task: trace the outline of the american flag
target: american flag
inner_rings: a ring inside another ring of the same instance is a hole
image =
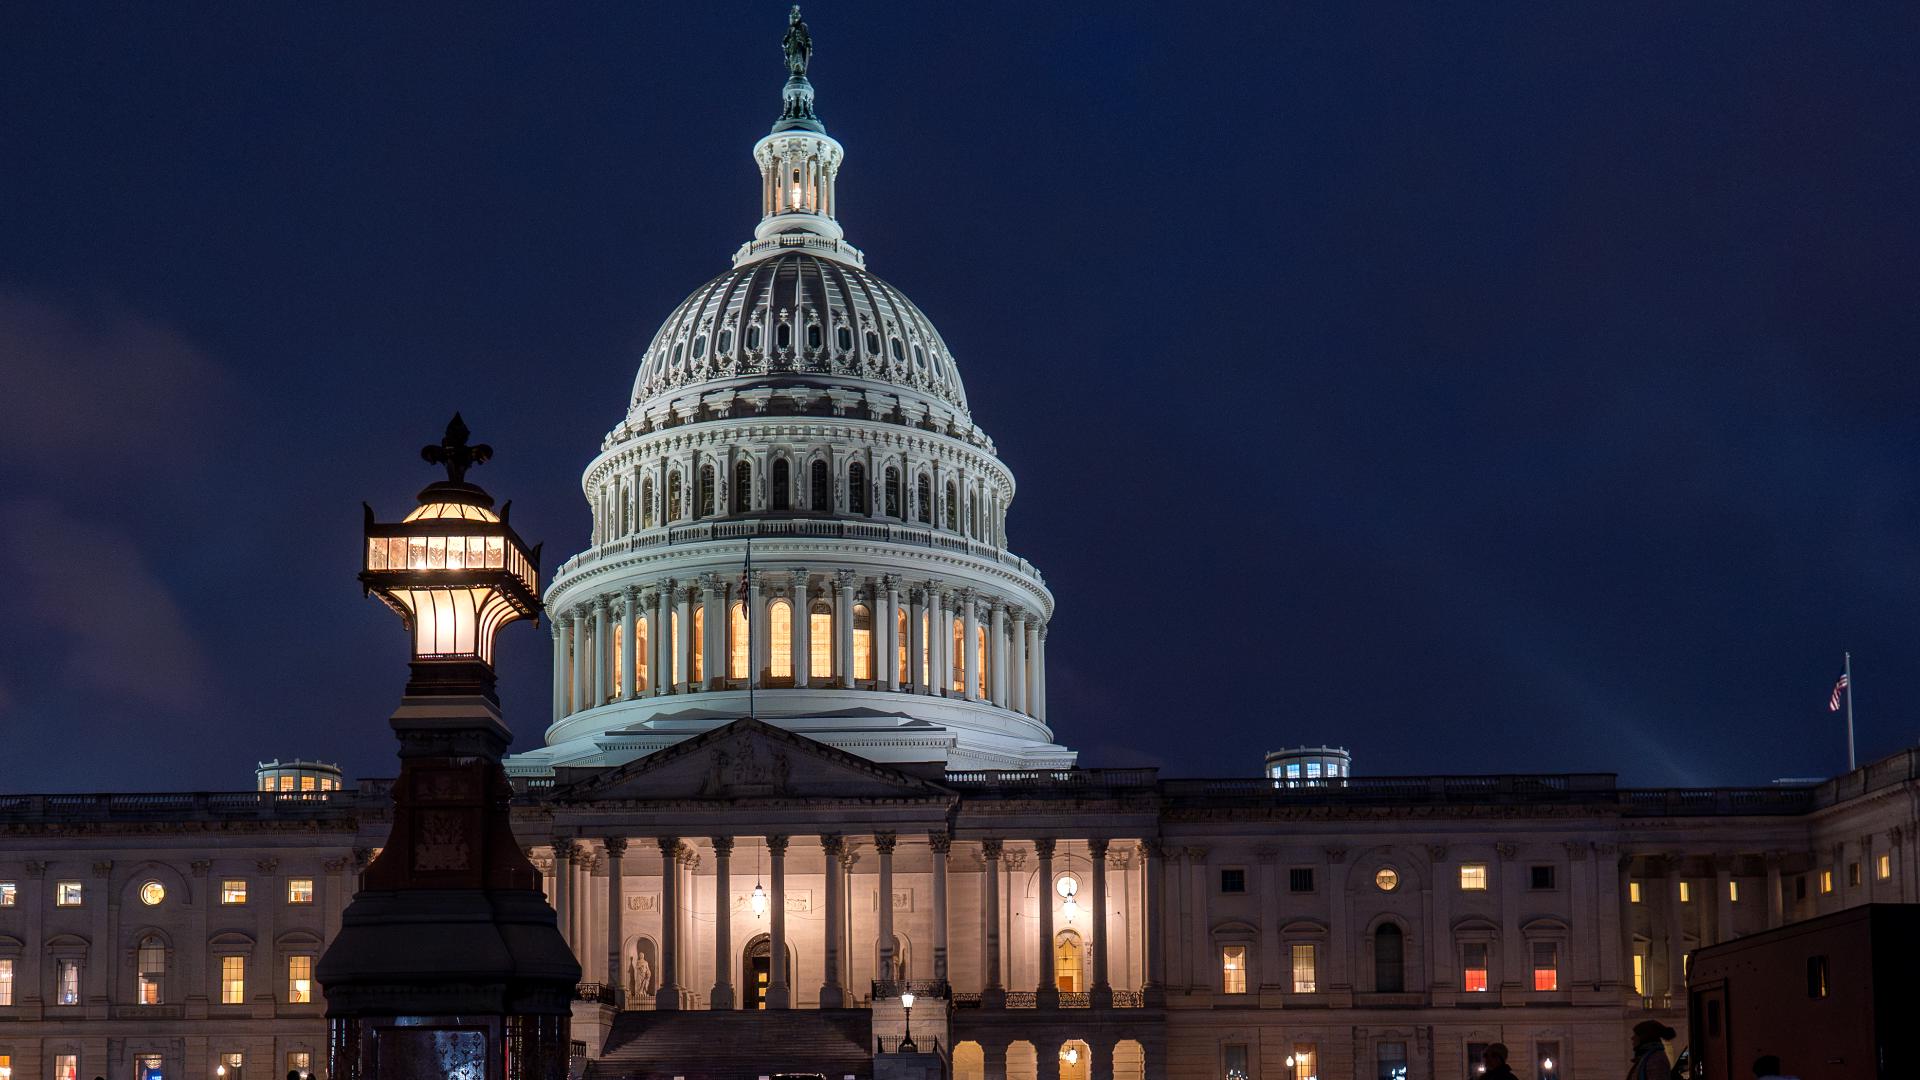
[[[1830,699],[1829,710],[1835,712],[1840,711],[1843,695],[1848,689],[1849,681],[1848,674],[1843,674],[1835,684]]]

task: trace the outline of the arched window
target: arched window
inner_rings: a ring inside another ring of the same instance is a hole
[[[641,492],[641,510],[642,528],[649,529],[655,526],[654,487],[652,479],[648,479],[643,482]]]
[[[667,681],[676,687],[683,679],[683,674],[679,646],[682,630],[679,620],[679,614],[677,610],[669,613],[669,636],[665,643],[671,656],[666,669],[671,673]]]
[[[870,609],[863,603],[854,606],[853,621],[853,671],[855,679],[874,680],[873,622]]]
[[[769,604],[770,641],[769,675],[776,679],[791,679],[793,674],[792,657],[793,607],[786,599],[778,599]]]
[[[964,693],[965,687],[963,666],[965,662],[966,646],[963,619],[955,616],[952,620],[951,635],[951,671],[948,681],[951,691],[955,693]]]
[[[931,525],[933,518],[933,490],[930,477],[923,472],[917,480],[916,489],[916,518],[921,523]]]
[[[715,512],[715,492],[716,482],[715,469],[710,463],[701,467],[698,484],[698,503],[697,516],[703,518],[712,516]]]
[[[1375,990],[1382,993],[1398,993],[1404,991],[1404,933],[1397,924],[1386,922],[1377,928],[1374,935]]]
[[[884,515],[895,519],[902,517],[900,510],[901,490],[899,473],[894,467],[888,467],[885,472],[884,495]]]
[[[790,478],[790,465],[786,459],[782,458],[774,461],[772,468],[771,508],[775,510],[789,510],[791,481]]]
[[[857,462],[849,465],[847,476],[849,512],[854,514],[863,515],[869,514],[868,503],[868,493],[866,489],[866,475],[864,466]]]
[[[817,511],[829,511],[833,509],[832,504],[828,464],[823,460],[815,460],[810,464],[809,509]]]
[[[669,474],[667,493],[668,508],[666,518],[669,522],[681,520],[683,513],[683,498],[682,481],[680,472],[676,471]]]
[[[624,627],[620,620],[616,619],[612,621],[611,648],[611,659],[610,700],[618,700],[623,688],[622,680],[624,659],[623,648]]]
[[[140,1005],[158,1005],[163,1003],[163,989],[166,961],[166,949],[163,941],[156,935],[149,935],[141,940],[137,948],[137,1000]]]
[[[749,512],[751,506],[752,484],[752,465],[748,460],[737,461],[733,471],[732,512],[737,514]]]
[[[931,637],[930,612],[923,609],[920,626],[919,685],[930,690],[933,686],[931,679]]]
[[[833,637],[834,631],[832,607],[823,601],[811,605],[809,621],[809,680],[832,678],[833,673]]]
[[[650,681],[649,630],[650,617],[637,618],[635,624],[635,658],[636,691],[645,691],[651,688]]]
[[[949,531],[959,531],[959,488],[953,483],[949,481],[946,491],[947,502],[945,515],[946,527]]]
[[[750,632],[745,602],[736,601],[730,606],[728,665],[728,679],[747,680],[750,661],[749,648]]]
[[[973,669],[976,676],[977,695],[983,698],[988,697],[988,655],[987,638],[988,628],[984,625],[976,627],[976,662]]]
[[[704,606],[695,604],[691,612],[691,646],[690,679],[697,688],[704,680]]]

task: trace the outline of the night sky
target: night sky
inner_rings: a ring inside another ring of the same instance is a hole
[[[1020,482],[1009,531],[1059,601],[1048,644],[1051,723],[1088,765],[1157,764],[1170,775],[1251,775],[1267,749],[1320,741],[1352,747],[1359,772],[1612,771],[1633,784],[1751,784],[1842,769],[1845,734],[1826,697],[1852,649],[1863,762],[1920,738],[1920,63],[1920,5],[1743,3],[1187,5],[808,4],[820,114],[847,151],[840,217],[876,272],[920,303],[958,356],[974,411]],[[396,518],[435,473],[416,456],[457,408],[499,457],[477,474],[556,566],[588,537],[579,472],[624,412],[641,349],[674,304],[727,263],[758,219],[752,144],[778,115],[785,5],[43,4],[0,7],[0,646],[0,791],[247,788],[256,761],[293,754],[341,761],[351,777],[393,773],[389,715],[405,678],[406,637],[356,583],[361,499]],[[550,639],[521,624],[502,637],[502,700],[525,749],[548,723]]]

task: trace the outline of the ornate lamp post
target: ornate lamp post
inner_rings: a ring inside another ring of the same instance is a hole
[[[389,721],[401,744],[391,832],[315,973],[327,996],[332,1078],[347,1080],[392,1076],[455,1076],[477,1080],[564,1080],[570,1047],[570,1003],[581,972],[541,891],[541,880],[511,831],[510,788],[500,761],[512,738],[500,715],[492,660],[496,634],[509,622],[537,617],[539,548],[527,548],[484,490],[465,481],[465,472],[493,456],[490,446],[468,444],[468,430],[456,414],[441,442],[422,451],[426,461],[445,466],[448,476],[421,491],[418,506],[398,523],[379,523],[367,509],[361,583],[399,614],[412,639],[411,672],[401,704]]]
[[[901,993],[900,999],[905,1013],[905,1035],[898,1049],[903,1053],[917,1053],[917,1047],[911,1037],[911,1011],[915,1001],[915,995],[910,991]]]

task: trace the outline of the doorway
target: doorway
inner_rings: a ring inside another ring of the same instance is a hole
[[[769,935],[763,933],[752,938],[743,949],[740,985],[742,1008],[748,1010],[765,1010],[771,979],[771,940]],[[792,946],[790,942],[787,948],[787,978],[790,991],[789,1004],[795,1002],[790,990],[799,985]]]
[[[1083,949],[1080,936],[1071,929],[1057,934],[1055,943],[1056,959],[1055,970],[1057,991],[1069,993],[1078,993],[1084,989],[1082,962]]]

